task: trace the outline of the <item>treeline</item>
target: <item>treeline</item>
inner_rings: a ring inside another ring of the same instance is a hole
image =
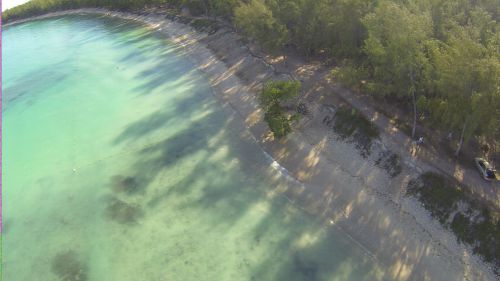
[[[3,13],[4,22],[57,10],[84,7],[101,7],[123,10],[139,9],[147,5],[167,4],[173,8],[187,7],[193,15],[218,16],[230,20],[241,33],[258,42],[269,51],[279,53],[286,47],[294,47],[307,57],[319,54],[340,66],[334,73],[345,84],[377,97],[406,103],[413,114],[412,135],[418,122],[431,128],[453,132],[459,142],[456,153],[458,154],[463,142],[476,135],[491,144],[500,141],[500,27],[499,23],[500,7],[498,0],[289,0],[68,0],[33,0]]]
[[[63,10],[82,8],[106,8],[120,10],[130,10],[139,9],[149,4],[159,4],[167,1],[155,0],[31,0],[28,2],[2,12],[2,22],[5,23],[12,21],[29,17],[41,15],[49,12],[53,12]]]
[[[306,56],[320,54],[341,66],[333,72],[343,83],[379,98],[406,103],[412,118],[411,134],[414,138],[417,122],[432,129],[450,133],[458,140],[455,152],[458,156],[464,142],[475,136],[488,143],[495,145],[500,141],[500,26],[498,22],[500,7],[498,0],[377,0],[249,0],[236,7],[233,14],[234,24],[248,36],[257,40],[271,51],[280,51],[285,46],[294,46]]]
[[[86,8],[105,8],[124,11],[131,11],[141,9],[147,6],[160,5],[167,5],[173,8],[180,8],[184,7],[188,8],[193,15],[204,15],[217,16],[231,18],[235,8],[243,2],[239,0],[31,0],[31,1],[7,10],[2,13],[2,22],[7,23],[14,20],[41,15],[45,13],[69,9]]]

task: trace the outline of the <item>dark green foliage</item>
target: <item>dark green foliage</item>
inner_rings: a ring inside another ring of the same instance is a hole
[[[401,157],[398,155],[400,154],[392,153],[389,151],[381,152],[378,158],[375,162],[375,166],[376,165],[382,168],[387,171],[388,174],[393,178],[400,174],[402,170],[401,161]]]
[[[470,223],[468,218],[466,217],[461,213],[457,213],[454,217],[452,222],[450,226],[453,231],[456,235],[459,241],[463,241],[469,243],[473,242],[473,238],[472,236]]]
[[[272,12],[263,0],[252,0],[247,4],[243,4],[236,8],[234,12],[235,14],[235,25],[242,30],[247,36],[256,40],[265,47],[268,51],[279,51],[288,41],[288,31],[285,25],[277,19],[274,16]]]
[[[355,110],[355,109],[344,106],[337,109],[335,116],[333,128],[335,132],[342,140],[346,140],[354,142],[357,149],[361,150],[361,155],[365,157],[371,154],[371,147],[374,140],[379,137],[379,130],[375,127],[373,123],[368,120],[360,113]]]
[[[430,211],[432,215],[436,217],[443,223],[445,222],[453,211],[459,200],[464,198],[463,192],[450,181],[438,174],[432,173],[429,172],[421,175],[417,180],[410,181],[408,188],[409,193],[417,196],[424,205],[425,208]]]
[[[161,0],[74,0],[76,1],[68,0],[32,0],[24,4],[17,6],[2,13],[2,19],[4,23],[14,20],[35,16],[50,12],[70,9],[85,8],[100,7],[126,11],[136,10],[150,4],[159,4],[165,2]]]
[[[71,251],[62,252],[56,255],[52,260],[51,270],[59,279],[57,280],[68,281],[84,281],[88,280],[88,270],[86,266],[79,260],[78,256],[75,252],[70,250]]]
[[[264,120],[267,122],[270,128],[274,135],[279,138],[285,136],[291,132],[291,128],[289,120],[285,115],[283,111],[279,106],[280,105],[274,104],[276,105],[271,106],[265,114]]]
[[[416,196],[423,204],[425,208],[445,226],[450,228],[455,234],[459,241],[472,245],[475,253],[483,257],[486,261],[491,262],[496,265],[500,265],[500,226],[498,218],[494,218],[481,202],[477,202],[472,200],[462,191],[457,186],[452,180],[448,180],[438,174],[430,173],[424,173],[417,179],[410,181],[408,188],[408,193]],[[458,210],[457,202],[461,202],[468,207],[464,214]],[[451,223],[447,222],[454,213]],[[476,217],[472,217],[472,214],[480,214]]]
[[[457,236],[457,240],[474,245],[473,249],[475,253],[480,255],[488,262],[500,263],[500,224],[488,215],[482,214],[480,222],[473,222],[461,213],[457,213],[454,218],[450,226],[453,231]]]
[[[352,64],[348,64],[341,67],[337,67],[332,70],[331,74],[333,78],[337,79],[345,86],[355,89],[360,89],[362,85],[362,81],[366,80],[369,76],[367,70],[361,67],[358,67]]]
[[[288,118],[280,102],[289,101],[298,96],[301,85],[300,81],[269,81],[264,87],[260,96],[260,101],[265,111],[264,119],[268,124],[275,137],[283,137],[291,132],[291,127],[290,122],[298,119],[299,117],[296,113],[289,117]]]
[[[299,91],[301,87],[301,83],[298,81],[270,81],[265,85],[260,98],[261,103],[267,108],[275,105],[281,103],[279,102],[290,100],[298,96]]]
[[[340,58],[348,57],[355,58],[361,56],[361,48],[366,35],[366,30],[361,21],[362,17],[371,10],[372,5],[372,1],[362,0],[266,0],[265,2],[269,7],[275,19],[286,27],[288,32],[288,41],[296,46],[301,52],[307,56],[321,53],[326,53],[333,57]]]
[[[239,2],[239,0],[32,0],[24,4],[17,6],[2,13],[2,19],[4,23],[14,20],[35,16],[50,12],[62,10],[82,8],[94,8],[92,7],[106,8],[123,11],[132,11],[140,9],[147,6],[168,4],[173,8],[187,7],[193,15],[220,16],[225,16],[230,17],[233,10]]]
[[[495,263],[497,266],[500,265],[500,225],[498,221],[495,224],[491,218],[487,218],[482,222],[471,225],[469,230],[473,239],[479,241],[479,244],[474,247],[474,252],[483,256],[486,261]]]

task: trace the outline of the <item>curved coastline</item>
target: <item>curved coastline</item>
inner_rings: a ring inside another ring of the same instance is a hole
[[[33,20],[72,14],[95,14],[121,18],[140,22],[164,34],[182,48],[182,52],[206,75],[214,91],[214,95],[222,102],[223,106],[229,106],[242,120],[251,136],[258,143],[269,158],[270,165],[285,176],[301,183],[301,188],[274,191],[308,212],[321,217],[327,222],[338,227],[371,256],[385,266],[391,277],[397,280],[496,280],[490,267],[472,255],[472,251],[456,242],[451,234],[427,217],[421,206],[413,200],[401,198],[396,200],[384,190],[384,185],[401,187],[411,175],[394,181],[383,177],[375,172],[366,176],[355,171],[357,164],[364,165],[366,170],[376,169],[350,154],[356,153],[352,145],[339,143],[332,145],[338,150],[345,150],[342,155],[353,157],[356,165],[346,168],[342,159],[333,158],[325,151],[332,147],[328,139],[322,143],[317,142],[318,137],[313,131],[304,129],[304,124],[299,124],[299,129],[284,140],[277,142],[270,137],[256,98],[256,92],[264,81],[270,78],[279,76],[263,62],[246,52],[246,56],[221,59],[217,53],[218,39],[207,40],[207,34],[196,32],[188,26],[167,19],[163,16],[114,12],[103,9],[81,9],[52,13],[9,23],[3,27]],[[249,76],[256,76],[253,80],[239,78],[243,69],[251,69]],[[221,33],[222,40],[236,38],[236,34]],[[314,120],[305,120],[314,127]],[[244,54],[246,48],[240,45]]]

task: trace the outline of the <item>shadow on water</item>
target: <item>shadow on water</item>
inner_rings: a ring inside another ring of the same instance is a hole
[[[27,106],[33,105],[39,97],[39,94],[47,92],[52,88],[64,82],[71,72],[71,66],[66,63],[57,63],[28,73],[16,79],[11,86],[2,89],[2,96],[4,104],[4,110],[7,110],[11,104],[12,105],[18,102],[23,103]]]
[[[199,80],[199,74],[193,69],[192,65],[187,65],[180,54],[182,49],[180,47],[170,43],[168,39],[160,32],[144,28],[144,25],[131,21],[127,21],[102,18],[102,26],[110,35],[115,37],[113,48],[118,49],[123,49],[129,51],[120,58],[121,63],[128,65],[140,64],[146,61],[154,62],[154,66],[140,72],[136,78],[140,81],[144,81],[142,85],[133,90],[142,94],[149,94],[162,87],[168,86],[172,88],[181,85],[185,86],[197,82],[193,80]]]
[[[110,32],[123,39],[116,47],[137,44],[136,52],[152,52],[159,55],[155,57],[156,63],[151,67],[142,71],[134,78],[142,83],[136,90],[140,99],[159,89],[166,89],[180,85],[192,90],[187,94],[170,99],[163,109],[131,122],[113,139],[112,144],[117,145],[139,141],[148,142],[147,146],[132,153],[137,156],[130,165],[134,175],[110,175],[106,182],[117,194],[133,195],[139,186],[143,193],[154,196],[134,196],[134,203],[128,201],[128,197],[116,196],[108,200],[104,215],[110,220],[117,222],[123,227],[141,228],[137,222],[161,209],[168,203],[174,202],[174,208],[197,210],[207,226],[218,233],[229,233],[245,224],[258,204],[267,206],[263,211],[259,211],[259,221],[244,229],[245,237],[250,237],[249,245],[261,254],[258,259],[241,261],[251,274],[253,280],[330,280],[341,276],[341,280],[375,280],[369,259],[353,260],[349,249],[352,245],[337,245],[330,227],[292,206],[284,198],[271,194],[276,188],[287,189],[290,184],[269,167],[269,163],[258,145],[243,128],[244,122],[235,114],[216,101],[208,87],[197,88],[201,74],[184,63],[178,63],[182,57],[172,59],[172,47],[166,47],[159,43],[140,48],[143,41],[151,38],[151,32],[130,32],[130,22],[116,21],[117,24],[103,24]],[[85,280],[91,271],[75,252],[63,251],[52,259],[52,272],[62,280]],[[149,137],[160,130],[170,128],[178,123],[185,125],[177,133],[151,141]],[[153,59],[130,51],[121,58],[124,63],[134,63],[144,59]],[[181,168],[174,179],[162,178],[167,172]],[[159,188],[157,193],[150,192],[154,184]],[[182,253],[175,258],[181,261],[184,257]],[[171,200],[183,197],[187,200]],[[244,248],[240,251],[252,251]]]
[[[169,127],[174,125],[180,121],[191,120],[194,114],[201,108],[213,104],[209,96],[199,90],[195,90],[181,98],[172,98],[169,103],[164,105],[165,109],[159,110],[145,117],[130,124],[113,140],[113,144],[118,144],[137,140],[160,129]],[[155,88],[151,85],[151,89]],[[194,123],[195,127],[198,123]],[[192,81],[188,83],[195,83]]]
[[[131,122],[111,142],[117,146],[138,141],[147,142],[147,146],[132,152],[136,158],[129,164],[134,174],[126,174],[115,180],[117,194],[133,192],[138,185],[146,196],[133,196],[134,202],[125,196],[119,196],[109,201],[108,218],[121,223],[120,227],[134,227],[139,230],[141,225],[134,222],[159,212],[166,207],[197,211],[206,225],[217,233],[245,232],[243,237],[251,249],[242,248],[238,251],[257,251],[258,259],[241,261],[248,269],[253,280],[388,280],[390,276],[401,276],[400,280],[422,280],[421,276],[426,276],[426,267],[418,265],[420,257],[434,254],[424,242],[414,247],[410,238],[399,236],[397,226],[400,221],[389,216],[364,193],[351,197],[345,196],[345,202],[335,201],[342,189],[332,191],[332,202],[344,204],[353,208],[365,207],[372,210],[350,220],[360,219],[359,224],[387,219],[387,224],[366,224],[377,232],[385,234],[392,229],[396,230],[385,237],[374,237],[374,242],[389,249],[395,249],[393,259],[402,273],[380,272],[372,268],[372,260],[365,256],[352,254],[354,246],[316,216],[309,216],[276,194],[278,189],[285,194],[294,187],[272,170],[259,147],[242,128],[244,123],[215,101],[208,90],[195,90],[197,72],[171,61],[172,48],[159,43],[143,45],[143,41],[150,40],[150,32],[128,32],[136,27],[127,21],[118,21],[116,25],[105,25],[109,32],[123,39],[115,47],[137,44],[136,52],[150,52],[155,55],[137,54],[132,50],[123,55],[122,62],[132,64],[147,59],[155,59],[153,66],[143,70],[135,77],[141,84],[136,90],[140,93],[136,99],[147,98],[150,93],[163,89],[168,95],[168,88],[181,85],[194,90],[190,93],[172,98],[162,109]],[[68,275],[78,277],[81,267],[86,271],[86,265],[63,251],[60,255],[71,262],[67,265],[54,265],[55,274],[61,277]],[[158,136],[152,141],[150,135],[182,122],[182,129],[168,136]],[[289,151],[298,167],[307,167],[307,158]],[[319,166],[314,168],[315,175],[321,172],[337,173],[334,171],[325,171]],[[250,216],[259,205],[264,205],[258,216]],[[105,179],[107,187],[113,183],[113,174]],[[182,260],[186,253],[180,253],[175,259]],[[249,222],[250,217],[257,218],[258,222]],[[173,173],[178,173],[171,180],[167,177]],[[226,239],[222,234],[220,240]]]
[[[267,199],[269,192],[279,187],[287,189],[286,182],[273,172],[259,147],[242,128],[243,122],[223,108],[211,95],[209,89],[182,96],[165,105],[165,110],[156,111],[145,117],[131,123],[112,141],[116,145],[146,138],[152,133],[176,124],[176,122],[189,120],[188,126],[175,134],[151,143],[146,147],[138,151],[136,161],[131,164],[133,171],[145,186],[156,184],[162,186],[160,191],[143,203],[147,209],[146,214],[161,210],[166,202],[172,202],[172,198],[187,198],[196,188],[196,199],[175,201],[175,208],[197,210],[204,214],[204,221],[220,233],[228,232],[239,224],[244,223],[245,217],[258,204],[265,200],[270,205],[269,209],[255,227],[250,229],[248,235],[254,238],[253,247],[265,248],[265,254],[257,261],[245,261],[254,280],[329,280],[334,277],[342,276],[341,280],[375,280],[381,278],[376,276],[371,267],[373,261],[366,257],[361,260],[353,260],[349,252],[352,245],[337,245],[330,227],[296,209],[280,197]],[[156,66],[141,72],[137,79],[148,81],[139,89],[145,93],[150,92],[169,83],[170,74],[180,77],[186,73],[176,73],[179,69],[171,68],[172,60],[167,55],[160,57]],[[175,179],[161,178],[164,172],[178,167],[184,169]],[[192,116],[202,108],[206,111],[203,118],[196,119]],[[227,153],[213,157],[221,147],[227,149]],[[301,244],[301,240],[309,236],[313,237],[310,242]],[[313,226],[317,229],[308,229],[303,225]],[[187,160],[189,165],[182,165]]]
[[[202,75],[184,63],[178,63],[182,57],[172,58],[174,48],[157,43],[140,48],[143,41],[151,39],[151,32],[129,32],[136,26],[127,21],[114,21],[111,25],[105,19],[103,27],[122,39],[116,47],[136,44],[139,48],[124,55],[121,62],[132,64],[152,57],[134,54],[137,52],[152,52],[159,55],[154,57],[156,63],[151,67],[142,71],[134,78],[142,83],[136,90],[140,99],[159,89],[166,89],[180,85],[192,90],[187,94],[170,99],[163,109],[131,122],[113,139],[112,144],[117,145],[139,141],[148,141],[148,146],[133,152],[137,156],[130,165],[134,174],[110,175],[105,184],[120,195],[108,200],[104,215],[124,227],[141,228],[137,222],[161,209],[168,203],[174,202],[174,208],[197,210],[207,226],[218,233],[228,233],[247,224],[247,220],[258,204],[268,206],[259,212],[259,220],[243,230],[250,241],[244,241],[261,254],[258,259],[241,261],[251,274],[253,280],[331,280],[335,278],[345,280],[377,280],[369,259],[353,260],[347,244],[338,245],[331,227],[324,225],[320,220],[306,214],[272,192],[277,189],[287,189],[291,184],[273,171],[259,146],[243,128],[244,122],[235,114],[216,101],[208,87],[196,88]],[[76,252],[62,251],[53,258],[51,268],[53,273],[63,280],[86,280],[92,271]],[[185,126],[177,132],[151,141],[149,137],[160,130],[175,126],[178,122]],[[162,178],[166,172],[181,168],[174,179]],[[154,196],[135,196],[133,203],[128,200],[136,191]],[[150,192],[152,185],[160,185],[157,193]],[[171,200],[184,197],[190,200]],[[175,258],[181,261],[183,253]],[[244,248],[240,251],[252,251]]]

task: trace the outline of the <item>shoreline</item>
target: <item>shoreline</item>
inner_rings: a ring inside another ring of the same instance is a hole
[[[281,194],[294,204],[338,227],[380,263],[385,266],[389,275],[396,280],[495,280],[494,276],[488,266],[473,256],[471,250],[455,242],[455,237],[430,217],[416,200],[404,196],[405,183],[415,176],[406,170],[396,179],[390,179],[382,171],[357,154],[354,145],[324,137],[320,120],[326,110],[319,105],[312,109],[314,117],[303,120],[291,135],[283,140],[275,141],[270,137],[256,98],[259,87],[269,78],[278,78],[274,70],[259,58],[254,57],[242,44],[233,40],[239,36],[226,30],[211,36],[195,31],[189,26],[154,15],[140,15],[97,9],[80,9],[52,13],[9,23],[4,27],[33,20],[72,14],[97,14],[140,22],[165,35],[181,48],[181,52],[207,76],[217,98],[232,108],[243,120],[252,136],[273,161],[304,186],[303,190],[277,190],[272,192]],[[399,190],[392,194],[391,189]]]

